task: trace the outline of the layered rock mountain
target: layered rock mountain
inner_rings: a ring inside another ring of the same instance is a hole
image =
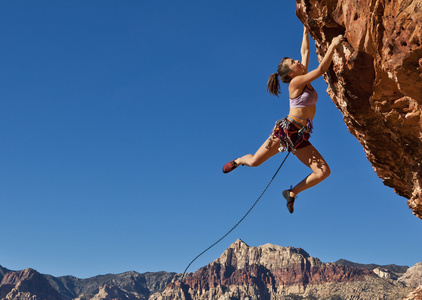
[[[193,273],[187,274],[182,283],[178,277],[161,293],[157,293],[151,296],[150,300],[157,300],[184,299],[188,300],[211,299],[315,299],[353,299],[370,300],[385,299],[396,300],[401,299],[410,293],[413,289],[400,282],[379,277],[370,269],[332,263],[323,263],[317,258],[311,257],[304,249],[289,247],[285,247],[269,244],[257,247],[251,247],[242,241],[238,239],[215,261]]]
[[[344,121],[351,133],[358,139],[374,169],[385,185],[394,188],[396,193],[408,199],[408,205],[416,216],[422,219],[422,125],[421,116],[422,92],[422,0],[296,0],[297,4],[296,14],[309,30],[315,42],[319,59],[323,57],[333,37],[343,33],[346,40],[335,54],[332,66],[324,77],[328,85],[328,93],[344,117]]]

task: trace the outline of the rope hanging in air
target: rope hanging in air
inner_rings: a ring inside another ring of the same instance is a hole
[[[279,167],[265,188],[261,194],[255,202],[246,213],[237,223],[237,224],[232,227],[229,231],[218,240],[210,246],[195,257],[188,265],[184,271],[184,272],[181,278],[180,283],[182,283],[184,278],[187,271],[194,261],[195,261],[201,256],[216,245],[232,232],[246,217],[252,210],[257,204],[264,194],[278,173],[285,162],[290,153],[290,151],[289,151]]]

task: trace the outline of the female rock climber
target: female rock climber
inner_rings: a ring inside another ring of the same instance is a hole
[[[295,186],[282,192],[283,197],[286,199],[289,212],[293,214],[294,208],[294,202],[297,195],[301,192],[319,183],[328,177],[330,173],[329,167],[323,157],[308,140],[313,129],[312,122],[316,112],[316,103],[319,96],[310,83],[324,74],[328,69],[332,61],[334,51],[340,44],[343,40],[343,36],[339,35],[333,39],[322,61],[316,69],[308,72],[308,66],[310,51],[308,32],[306,28],[304,28],[303,38],[301,48],[301,62],[287,57],[281,60],[277,72],[270,75],[267,85],[267,91],[271,94],[277,96],[280,94],[280,86],[278,76],[283,83],[288,83],[289,96],[290,100],[290,108],[288,116],[276,122],[275,126],[266,142],[259,148],[255,154],[247,154],[239,158],[233,160],[225,164],[223,168],[223,173],[228,173],[232,171],[240,165],[244,165],[252,167],[258,166],[277,153],[286,150],[295,154],[300,161],[311,169],[313,172]]]

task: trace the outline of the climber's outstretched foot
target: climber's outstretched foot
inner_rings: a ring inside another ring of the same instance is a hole
[[[228,173],[232,171],[240,165],[236,163],[235,160],[233,160],[227,163],[223,166],[223,173]]]
[[[295,197],[291,197],[290,194],[291,189],[282,192],[283,197],[286,199],[287,203],[287,207],[290,213],[293,213],[294,211],[294,207]]]

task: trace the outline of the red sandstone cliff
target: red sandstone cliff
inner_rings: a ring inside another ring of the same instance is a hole
[[[422,0],[297,0],[297,17],[309,28],[311,36],[315,40],[318,57],[322,58],[332,38],[343,33],[347,40],[335,55],[333,65],[324,77],[328,85],[328,93],[343,115],[349,131],[358,139],[374,169],[385,185],[394,188],[396,193],[408,199],[408,205],[416,216],[422,219],[422,125],[421,116],[422,94]]]

